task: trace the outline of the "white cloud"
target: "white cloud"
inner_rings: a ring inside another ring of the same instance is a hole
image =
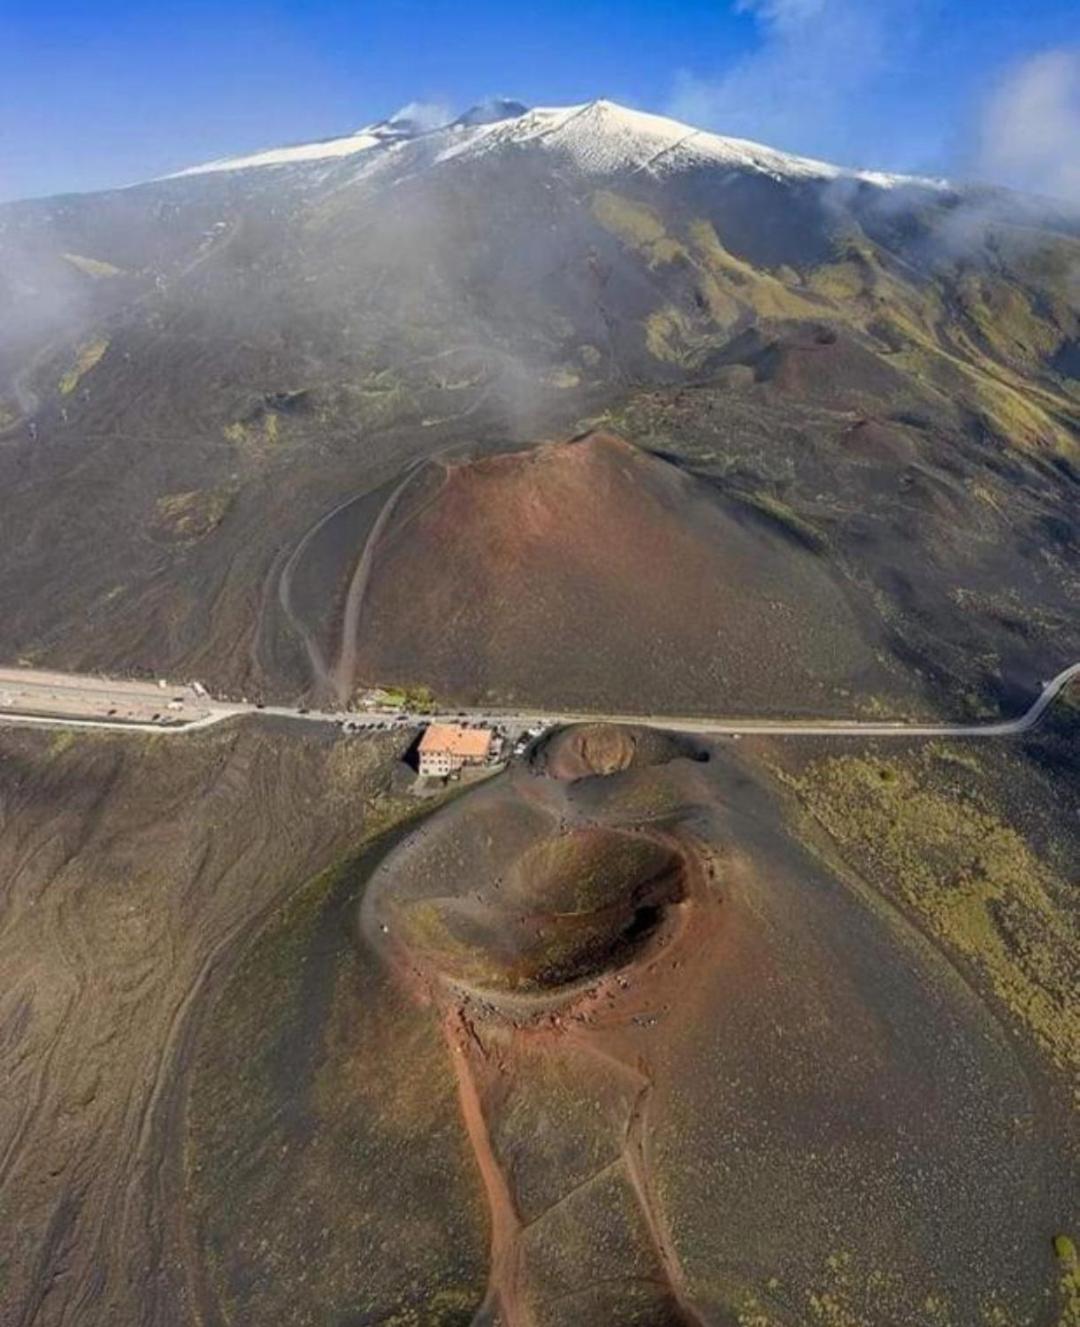
[[[738,0],[735,6],[736,12],[751,13],[758,15],[762,19],[779,27],[797,25],[822,13],[829,0]]]
[[[1028,191],[1080,202],[1080,49],[1053,49],[1025,59],[1009,71],[986,102],[980,126],[979,170],[987,178]]]
[[[680,72],[667,111],[677,118],[733,136],[753,137],[781,148],[828,155],[856,165],[880,165],[883,128],[868,111],[867,101],[882,78],[908,60],[918,31],[922,0],[736,0],[735,11],[754,15],[761,39],[755,49],[714,75]],[[898,133],[897,126],[886,126],[886,132]]]
[[[403,106],[390,117],[392,121],[411,121],[424,130],[439,128],[449,123],[454,117],[454,111],[448,106],[439,102],[412,101]]]

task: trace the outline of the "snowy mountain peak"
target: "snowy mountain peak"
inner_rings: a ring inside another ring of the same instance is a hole
[[[944,182],[849,169],[780,151],[747,140],[728,138],[655,114],[631,109],[604,98],[575,106],[528,109],[519,102],[499,98],[475,106],[449,124],[433,115],[431,108],[412,103],[386,119],[347,136],[223,159],[177,172],[172,178],[216,172],[315,164],[332,165],[336,160],[413,145],[421,156],[409,159],[409,169],[515,148],[531,147],[550,152],[587,174],[604,176],[625,172],[659,175],[710,166],[763,174],[778,179],[834,180],[844,178],[886,189],[906,182],[939,189]]]
[[[162,178],[173,179],[199,175],[264,167],[294,166],[351,157],[374,148],[390,146],[417,138],[439,125],[431,119],[430,108],[411,102],[384,120],[359,128],[349,135],[282,147],[267,149],[243,156],[219,159],[175,172]]]
[[[454,121],[455,125],[468,127],[491,124],[506,120],[519,118],[528,112],[528,107],[518,101],[502,98],[492,98],[473,106]]]
[[[829,180],[847,178],[885,188],[908,182],[937,187],[942,182],[843,168],[829,163],[784,152],[746,140],[725,137],[656,114],[631,109],[609,100],[600,99],[578,106],[566,108],[541,108],[527,113],[506,126],[504,135],[517,141],[542,140],[546,149],[563,154],[588,174],[611,174],[623,171],[665,174],[700,166],[725,166],[781,178]],[[490,134],[488,146],[494,146],[498,136]]]
[[[378,125],[355,132],[345,137],[264,150],[240,157],[223,158],[178,171],[161,178],[176,179],[205,174],[246,170],[254,168],[287,166],[351,156],[386,143],[387,135],[378,133]]]
[[[358,132],[381,132],[387,136],[412,137],[443,127],[449,123],[452,117],[451,113],[443,107],[414,101],[407,103],[387,118]]]

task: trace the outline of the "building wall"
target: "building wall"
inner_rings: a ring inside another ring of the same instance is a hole
[[[485,761],[478,759],[469,759],[443,752],[435,751],[433,752],[421,752],[419,758],[419,773],[424,776],[439,777],[444,777],[460,769],[467,764],[472,765],[483,765]]]

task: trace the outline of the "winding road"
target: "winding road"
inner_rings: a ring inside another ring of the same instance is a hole
[[[387,723],[387,714],[309,710],[305,708],[219,701],[186,686],[166,687],[149,682],[114,681],[91,676],[11,668],[0,670],[0,723],[76,730],[95,729],[180,736],[236,718],[258,714],[298,722],[348,724],[361,732]],[[979,723],[927,723],[896,721],[744,719],[541,710],[503,711],[485,708],[432,713],[401,710],[400,727],[417,726],[429,723],[467,721],[525,728],[563,724],[603,722],[660,728],[666,731],[707,736],[842,737],[871,738],[1006,738],[1020,736],[1034,728],[1063,689],[1080,674],[1079,661],[1045,682],[1030,707],[1016,718]],[[179,708],[167,708],[168,697],[179,698]]]

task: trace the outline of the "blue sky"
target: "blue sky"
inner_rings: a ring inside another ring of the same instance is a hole
[[[416,99],[462,108],[491,94],[511,95],[530,104],[565,104],[602,96],[785,148],[853,164],[974,175],[1036,185],[1028,149],[1054,119],[1056,136],[1042,154],[1080,151],[1059,140],[1080,122],[1080,26],[1076,0],[673,0],[554,0],[537,6],[515,1],[334,0],[156,3],[3,0],[0,6],[0,46],[5,56],[0,93],[0,199],[126,184],[217,156],[346,132]],[[987,138],[1017,124],[1013,93],[1021,98],[1025,126],[1004,157]]]

